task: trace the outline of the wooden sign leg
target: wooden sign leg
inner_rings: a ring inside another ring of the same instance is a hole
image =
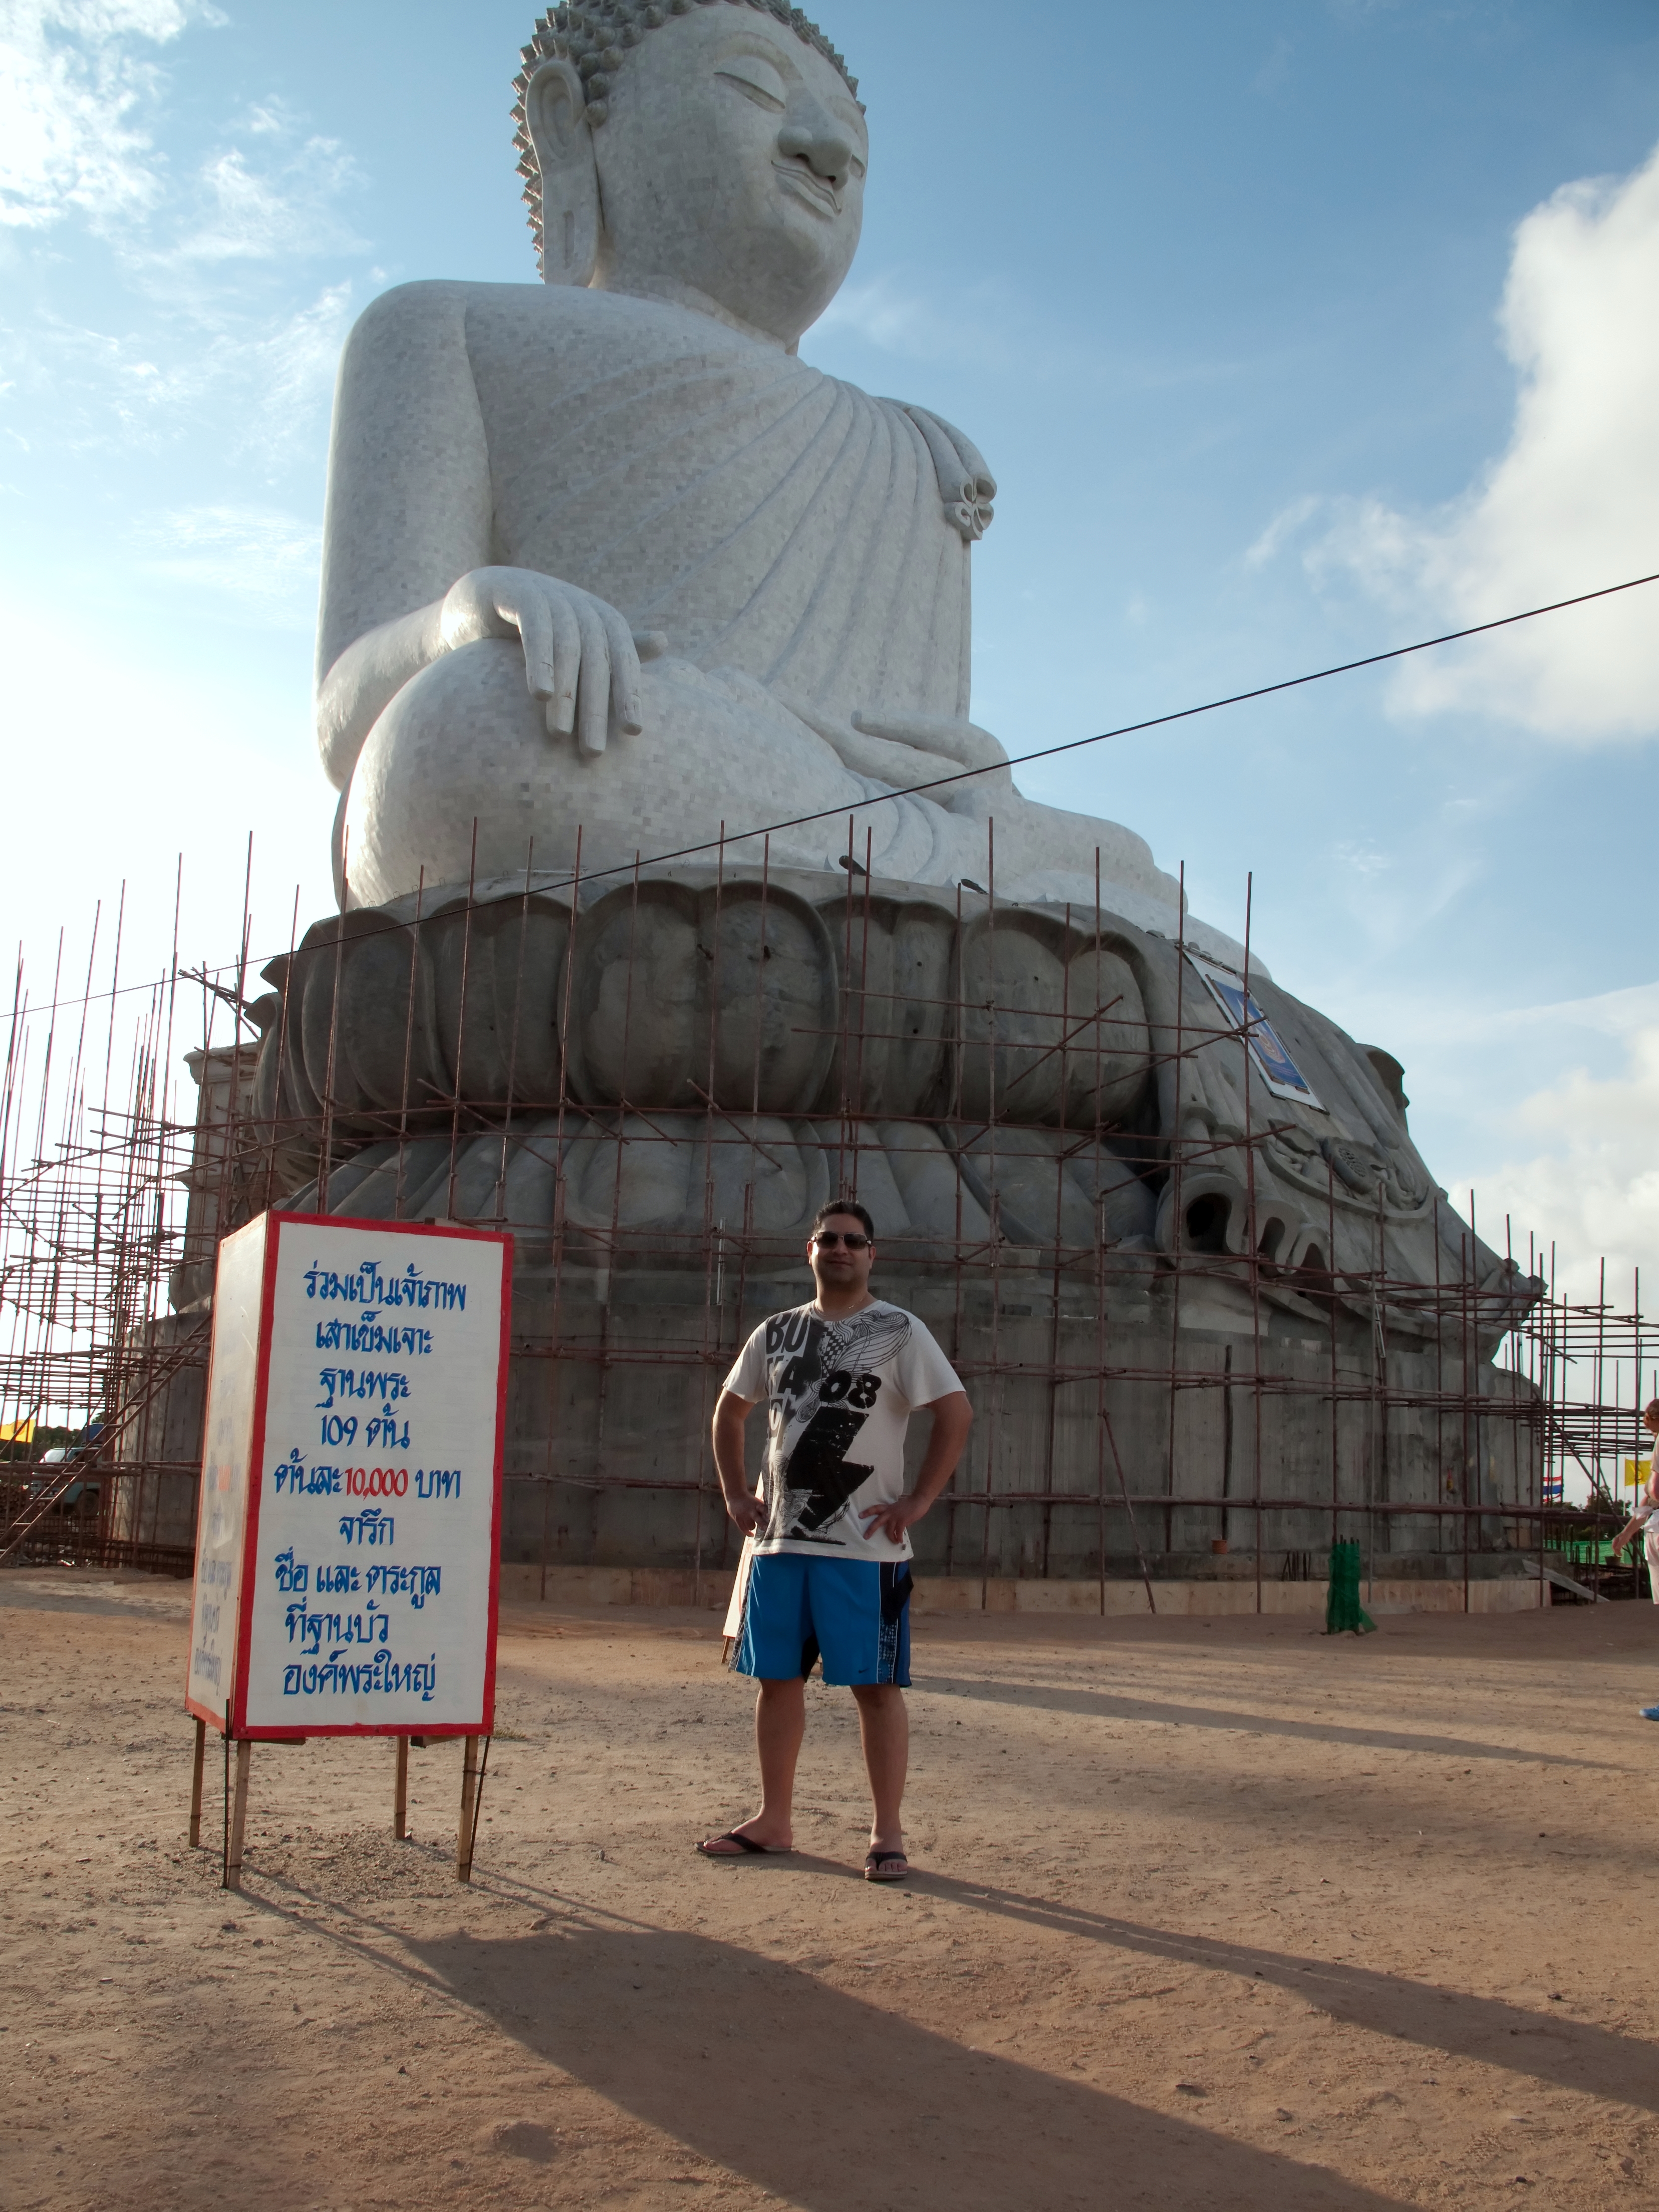
[[[204,1771],[206,1724],[198,1717],[195,1723],[194,1748],[188,1838],[190,1849],[200,1847]]]
[[[465,1738],[460,1811],[456,1865],[457,1880],[464,1884],[471,1881],[477,1814],[478,1737],[470,1735]]]
[[[409,1740],[405,1735],[396,1738],[396,1765],[394,1794],[394,1838],[404,1841],[407,1836],[407,1814]]]
[[[247,1803],[252,1744],[248,1739],[240,1739],[236,1745],[234,1793],[231,1815],[223,1883],[225,1889],[240,1892]]]

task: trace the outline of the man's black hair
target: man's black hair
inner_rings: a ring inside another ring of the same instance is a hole
[[[872,1245],[875,1241],[875,1231],[872,1216],[861,1204],[854,1200],[838,1199],[822,1206],[814,1218],[812,1228],[813,1234],[831,1217],[838,1215],[851,1216],[860,1221]]]

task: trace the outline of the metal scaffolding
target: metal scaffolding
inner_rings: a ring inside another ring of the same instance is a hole
[[[344,1214],[375,1175],[383,1218],[460,1218],[514,1228],[521,1279],[513,1343],[520,1410],[508,1452],[507,1530],[520,1559],[558,1560],[566,1498],[656,1500],[682,1534],[696,1577],[729,1570],[734,1555],[706,1439],[719,1381],[757,1319],[796,1300],[801,1245],[757,1220],[753,1163],[769,1158],[760,1069],[770,1041],[760,1000],[747,1026],[754,1080],[736,1074],[711,1001],[704,1075],[680,1103],[641,1105],[628,1095],[635,955],[623,955],[614,1097],[574,1095],[570,1005],[585,886],[561,885],[568,953],[544,1048],[532,1045],[522,987],[533,910],[550,929],[548,886],[526,866],[524,884],[319,924],[274,963],[278,990],[251,1001],[247,913],[236,958],[209,970],[167,972],[137,985],[122,975],[122,913],[97,918],[86,973],[33,996],[20,959],[9,1021],[0,1126],[0,1563],[70,1559],[188,1571],[214,1254],[220,1237],[271,1203]],[[1205,1555],[1263,1610],[1271,1583],[1322,1578],[1325,1545],[1358,1540],[1373,1582],[1406,1555],[1432,1558],[1464,1605],[1496,1556],[1530,1575],[1599,1573],[1626,1460],[1638,1456],[1656,1346],[1639,1292],[1577,1303],[1556,1292],[1554,1250],[1527,1240],[1525,1296],[1480,1280],[1474,1231],[1431,1194],[1435,1246],[1462,1256],[1433,1281],[1392,1267],[1380,1183],[1372,1265],[1338,1263],[1337,1208],[1354,1202],[1328,1161],[1329,1232],[1289,1265],[1256,1192],[1256,1164],[1285,1121],[1258,1070],[1248,935],[1238,1026],[1244,1218],[1212,1234],[1217,1139],[1188,1131],[1180,1103],[1196,1058],[1227,1039],[1212,1007],[1182,1000],[1153,1058],[1176,1109],[1156,1138],[1067,1118],[1071,1059],[1100,1060],[1110,1005],[1003,1007],[982,994],[900,994],[870,972],[873,889],[849,844],[836,954],[841,985],[823,1043],[839,1097],[811,1121],[837,1193],[855,1196],[878,1137],[885,1159],[939,1155],[940,1128],[988,1177],[984,1217],[882,1249],[900,1303],[913,1291],[977,1405],[974,1449],[945,1499],[931,1572],[1067,1577],[1145,1589]],[[1176,1224],[1170,1237],[1116,1237],[1098,1206],[1081,1231],[1055,1188],[1053,1220],[1009,1225],[996,1176],[1026,1125],[1006,1097],[1056,1058],[1063,1070],[1045,1158],[1116,1152]],[[370,938],[403,1030],[402,1079],[376,1101],[345,1063],[342,980]],[[625,1164],[643,1129],[702,1176],[700,1215],[669,1232],[629,1222],[622,1201]],[[910,1114],[871,1108],[865,1063],[917,1044],[953,1050],[951,1094]],[[415,976],[440,927],[460,1009],[446,1070],[424,1067]],[[606,1394],[643,1370],[673,1439],[645,1451]],[[577,1146],[590,1194],[604,1146],[616,1153],[609,1222],[567,1203]],[[507,1194],[532,1166],[551,1195],[538,1219],[515,1218]],[[745,879],[766,959],[770,874],[765,857]],[[1064,923],[1097,963],[1104,921],[1099,906]],[[722,854],[712,874],[714,942],[734,876]],[[606,890],[626,922],[628,884]],[[631,1308],[615,1286],[647,1285]],[[634,911],[651,887],[635,869]]]

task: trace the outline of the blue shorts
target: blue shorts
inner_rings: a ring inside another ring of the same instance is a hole
[[[908,1604],[912,1586],[911,1563],[835,1559],[793,1553],[756,1555],[750,1562],[732,1662],[734,1671],[763,1680],[805,1679],[821,1656],[824,1682],[837,1686],[909,1685]]]

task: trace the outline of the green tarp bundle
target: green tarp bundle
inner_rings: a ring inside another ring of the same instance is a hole
[[[1360,1605],[1361,1548],[1358,1541],[1338,1541],[1333,1545],[1330,1554],[1326,1623],[1326,1633],[1373,1632],[1376,1625]]]

